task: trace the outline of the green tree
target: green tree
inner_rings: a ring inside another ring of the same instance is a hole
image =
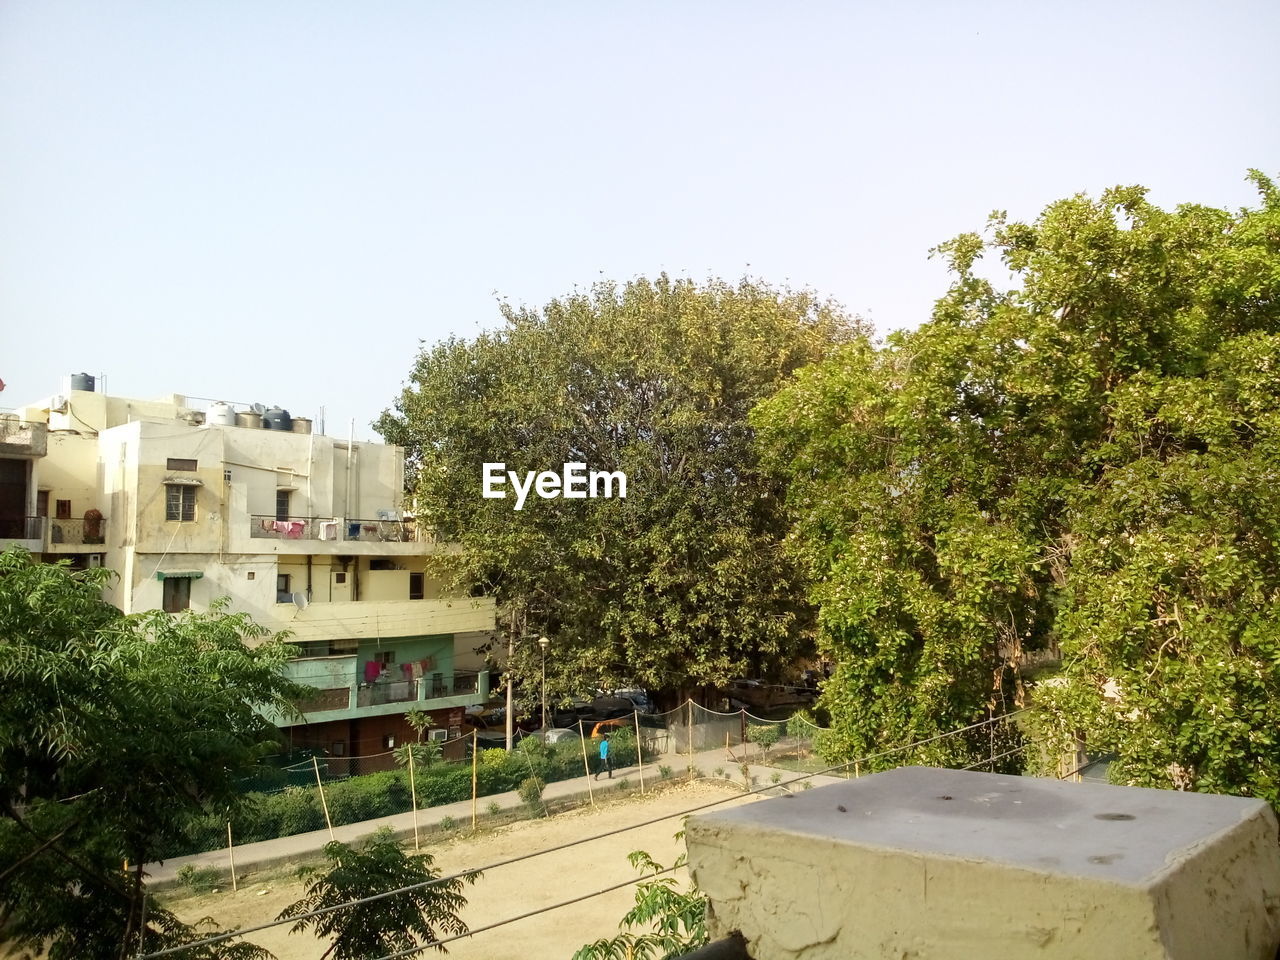
[[[428,854],[408,855],[385,827],[367,839],[359,849],[334,840],[324,847],[328,865],[326,869],[304,868],[298,872],[307,879],[305,896],[285,909],[278,919],[289,920],[318,909],[335,908],[317,916],[303,917],[291,928],[294,934],[313,927],[316,934],[333,940],[321,957],[337,960],[368,960],[419,947],[448,952],[439,940],[469,931],[457,914],[468,902],[462,892],[466,883],[474,883],[480,876],[479,872],[443,879],[433,868],[434,859]],[[343,905],[394,891],[400,891],[365,904]]]
[[[230,811],[240,802],[235,783],[275,741],[276,731],[258,709],[286,710],[302,691],[282,678],[281,666],[291,653],[247,618],[216,608],[207,613],[124,615],[100,599],[108,570],[71,571],[66,565],[42,564],[16,548],[0,555],[0,826],[0,944],[53,959],[120,958],[137,951],[188,942],[199,934],[144,898],[144,866],[181,837],[191,817],[210,811]],[[252,945],[222,943],[191,956],[251,957],[268,955]]]
[[[643,875],[649,874],[653,878],[637,883],[634,907],[624,916],[619,926],[622,932],[616,936],[586,944],[573,955],[573,960],[674,960],[709,942],[706,920],[707,899],[691,878],[683,890],[676,878],[661,875],[668,871],[643,851],[634,851],[627,856],[631,865]],[[685,864],[685,855],[680,854],[672,869],[678,869]]]
[[[1064,686],[1039,689],[1033,728],[1063,745],[1083,734],[1093,749],[1116,751],[1115,775],[1130,783],[1256,794],[1276,802],[1280,760],[1280,605],[1280,484],[1280,191],[1255,171],[1262,205],[1234,213],[1192,205],[1160,210],[1135,186],[1057,201],[1030,224],[993,215],[988,236],[966,234],[940,247],[956,278],[927,324],[874,350],[859,343],[829,362],[801,372],[799,383],[761,406],[754,417],[770,463],[787,482],[795,556],[811,579],[825,646],[839,662],[822,700],[833,716],[829,750],[844,757],[927,736],[1027,702],[1021,667],[1025,650],[1061,648]],[[976,268],[985,252],[995,252],[1020,283],[999,291]],[[985,731],[936,750],[942,760],[981,756],[989,747]]]
[[[418,509],[441,537],[462,544],[466,577],[496,597],[508,625],[517,636],[545,634],[554,640],[547,666],[552,688],[573,695],[596,679],[607,685],[628,681],[679,694],[767,668],[793,654],[809,637],[811,611],[798,598],[795,572],[778,547],[782,520],[775,482],[760,475],[746,417],[750,409],[785,383],[795,370],[857,335],[857,327],[835,306],[810,295],[751,282],[698,284],[662,276],[618,285],[603,283],[547,304],[542,310],[501,306],[502,326],[471,341],[451,340],[423,350],[395,407],[376,423],[386,440],[406,447]],[[482,463],[501,462],[521,476],[578,461],[593,470],[626,472],[627,497],[610,499],[528,499],[517,512],[513,499],[482,499]],[[540,660],[534,644],[517,646],[513,670],[530,681],[538,676]]]

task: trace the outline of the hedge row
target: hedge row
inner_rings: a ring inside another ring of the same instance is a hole
[[[577,739],[548,746],[532,737],[521,742],[515,750],[482,749],[477,767],[477,795],[482,796],[516,790],[523,781],[533,776],[547,783],[583,776],[582,745]],[[230,817],[233,839],[237,845],[324,829],[325,819],[318,788],[293,786],[276,793],[248,793]],[[408,811],[412,805],[408,771],[399,770],[358,776],[325,784],[325,797],[334,826],[388,816]],[[425,770],[415,770],[418,809],[471,799],[471,763],[440,762]],[[165,854],[166,858],[219,849],[226,845],[227,817],[217,812],[192,818],[183,841]],[[610,737],[614,766],[626,766],[636,763],[636,743],[633,731],[625,729]],[[596,746],[589,740],[587,748],[593,763]]]

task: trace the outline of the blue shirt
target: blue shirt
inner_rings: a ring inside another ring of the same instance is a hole
[[[602,739],[599,749],[599,755],[601,759],[605,759],[608,757],[609,747],[609,741],[606,739]]]

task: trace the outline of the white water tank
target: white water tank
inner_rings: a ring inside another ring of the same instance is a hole
[[[206,425],[236,426],[236,414],[231,405],[224,402],[214,402],[209,407],[205,420]]]

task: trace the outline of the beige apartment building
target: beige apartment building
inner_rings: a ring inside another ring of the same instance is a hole
[[[104,566],[117,573],[105,596],[124,611],[205,609],[219,596],[273,631],[287,631],[300,653],[289,674],[319,690],[297,717],[275,717],[295,747],[323,748],[335,757],[381,754],[411,735],[403,714],[412,708],[430,711],[436,723],[434,738],[459,736],[466,708],[488,700],[489,676],[478,650],[496,626],[493,600],[456,594],[446,586],[457,547],[440,543],[403,511],[404,456],[401,447],[348,441],[313,433],[310,421],[278,408],[213,403],[200,410],[181,395],[143,401],[95,392],[93,378],[78,374],[60,394],[0,416],[0,550],[16,542],[49,561],[64,559],[79,567]]]

